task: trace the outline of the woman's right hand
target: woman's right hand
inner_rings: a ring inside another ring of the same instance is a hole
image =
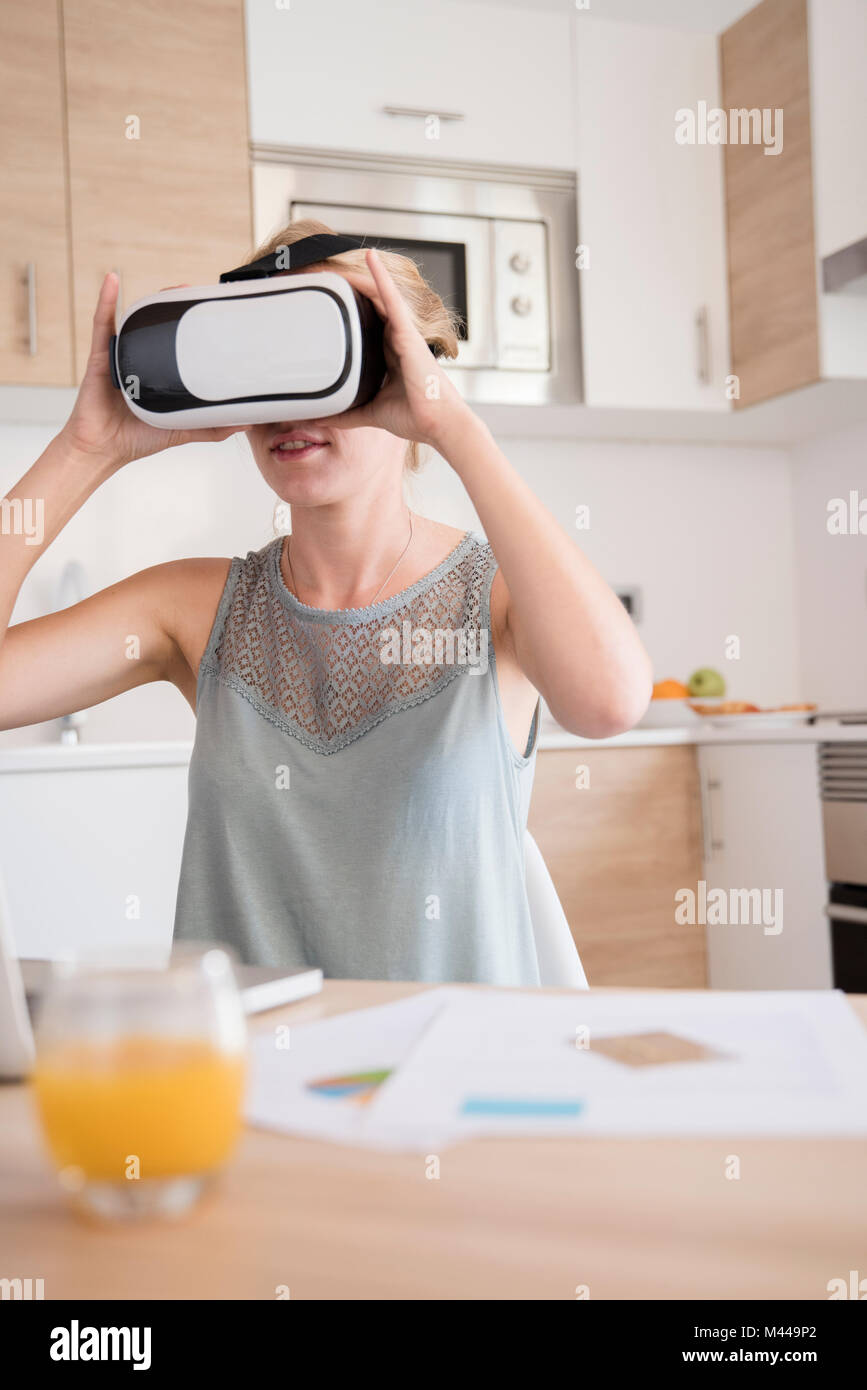
[[[109,363],[110,340],[114,332],[115,313],[118,291],[118,277],[112,271],[104,278],[94,314],[91,348],[87,366],[72,413],[61,431],[61,436],[76,452],[90,457],[112,471],[133,460],[189,442],[218,442],[250,427],[238,426],[192,430],[170,430],[153,427],[138,419],[129,409],[120,390],[113,383]]]

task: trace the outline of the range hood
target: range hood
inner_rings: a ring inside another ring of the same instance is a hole
[[[862,239],[823,259],[822,263],[823,281],[823,288],[826,293],[867,295],[867,237]]]

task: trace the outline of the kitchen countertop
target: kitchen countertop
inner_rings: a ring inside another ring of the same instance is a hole
[[[0,747],[0,772],[42,772],[58,770],[80,771],[94,769],[157,766],[182,766],[188,764],[193,746],[191,741],[155,742],[62,745],[58,742],[19,746]]]
[[[612,738],[590,739],[572,735],[554,725],[543,722],[538,743],[539,751],[561,750],[586,747],[609,748],[655,746],[693,744],[798,743],[845,742],[867,742],[867,723],[860,725],[843,725],[831,722],[817,724],[801,723],[777,727],[757,725],[751,729],[748,714],[740,725],[714,726],[712,719],[700,717],[689,725],[648,728],[639,727]]]
[[[551,722],[543,720],[538,745],[539,752],[585,748],[618,748],[687,745],[847,742],[867,742],[867,725],[799,724],[776,728],[747,725],[714,727],[712,721],[701,719],[690,725],[635,729],[612,738],[590,739],[569,734]],[[115,744],[81,744],[64,746],[58,743],[0,747],[0,773],[43,772],[59,770],[78,771],[115,768],[185,766],[189,762],[192,746],[190,740]]]

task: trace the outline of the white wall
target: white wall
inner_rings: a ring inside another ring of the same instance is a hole
[[[790,482],[787,456],[783,450],[552,440],[511,439],[503,442],[507,455],[615,588],[640,586],[643,593],[642,635],[651,653],[657,678],[686,679],[698,666],[714,666],[725,675],[732,696],[764,704],[801,699],[797,646]],[[468,504],[459,505],[460,485],[439,459],[412,486],[423,511],[461,525],[473,521]],[[725,660],[725,639],[732,634],[741,638],[740,661]],[[590,530],[575,530],[576,507],[590,507]]]
[[[514,463],[614,586],[640,585],[645,603],[642,630],[659,677],[686,679],[696,666],[714,665],[726,674],[733,697],[768,703],[799,698],[789,467],[785,453],[775,450],[514,439],[503,442]],[[262,481],[241,440],[214,446],[191,446],[137,462],[113,478],[85,505],[29,576],[13,617],[19,622],[50,610],[57,576],[68,558],[83,562],[94,591],[144,567],[181,556],[245,554],[270,540],[273,496]],[[91,710],[81,737],[89,742],[190,738],[194,728],[191,712],[173,687],[150,685]],[[478,526],[477,518],[457,478],[443,461],[434,457],[410,484],[412,504],[423,512],[456,525]],[[0,431],[0,490],[5,491],[44,447],[51,432],[36,426],[1,426]],[[0,733],[0,746],[57,739],[57,723]],[[724,641],[730,633],[741,637],[741,661],[725,660]],[[575,530],[576,507],[590,507],[590,530]]]
[[[806,696],[831,709],[867,709],[867,534],[831,534],[828,529],[828,504],[833,498],[847,499],[853,490],[867,503],[867,426],[858,426],[804,445],[792,451],[792,470],[797,581],[797,603],[801,633],[801,684]]]

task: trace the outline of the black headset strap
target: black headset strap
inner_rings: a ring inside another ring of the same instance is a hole
[[[221,274],[219,283],[271,277],[284,271],[301,269],[306,266],[320,262],[345,251],[367,248],[363,239],[348,235],[323,233],[309,236],[301,239],[245,265]],[[444,350],[439,344],[429,344],[430,350],[435,357],[440,357]]]
[[[320,262],[342,252],[366,247],[364,240],[353,236],[322,233],[302,238],[254,261],[220,275],[220,283],[259,278],[267,278],[284,271],[300,269],[306,266]]]

